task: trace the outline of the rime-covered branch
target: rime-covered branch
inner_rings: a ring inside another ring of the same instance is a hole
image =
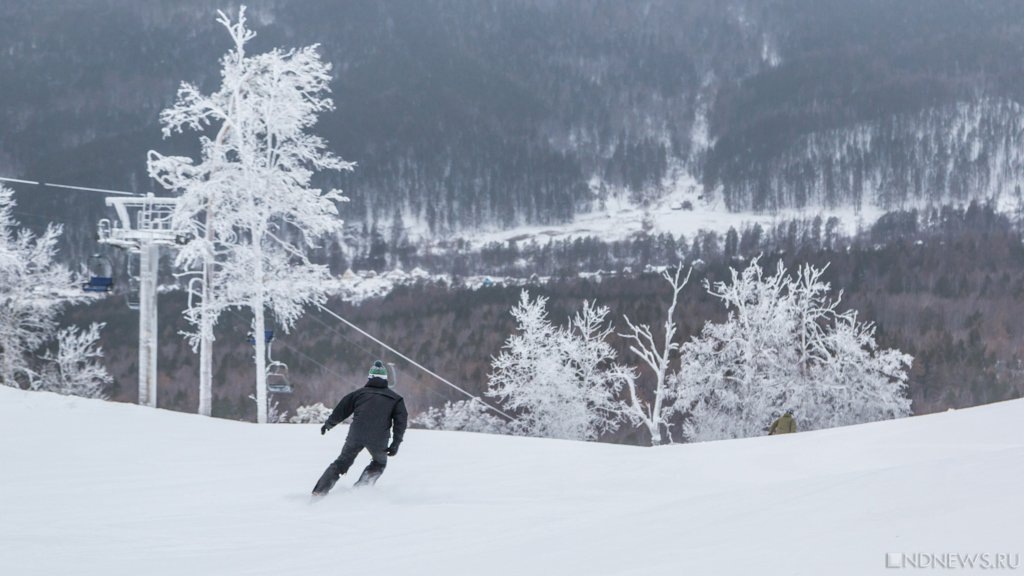
[[[630,331],[619,335],[630,342],[630,350],[642,359],[655,375],[655,383],[652,400],[645,400],[637,390],[636,377],[635,373],[621,373],[627,380],[626,385],[629,392],[625,412],[632,421],[647,428],[651,436],[652,444],[658,445],[663,442],[662,430],[667,432],[668,420],[677,410],[675,388],[670,380],[670,364],[675,353],[680,349],[681,343],[676,340],[677,325],[675,319],[675,311],[678,304],[680,294],[689,281],[692,271],[691,267],[682,278],[683,267],[680,263],[673,275],[663,271],[662,277],[672,286],[672,300],[666,312],[662,345],[658,344],[649,325],[636,325],[628,317],[624,318]]]

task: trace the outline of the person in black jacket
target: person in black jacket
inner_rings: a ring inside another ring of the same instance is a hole
[[[372,460],[354,485],[358,486],[374,484],[386,467],[388,456],[395,456],[403,439],[407,424],[408,414],[402,397],[388,387],[387,371],[378,359],[368,373],[369,378],[366,386],[345,396],[338,404],[321,429],[322,435],[352,415],[353,419],[346,441],[338,458],[329,465],[313,489],[313,495],[323,495],[331,490],[341,475],[346,473],[360,452],[365,448],[371,456]]]

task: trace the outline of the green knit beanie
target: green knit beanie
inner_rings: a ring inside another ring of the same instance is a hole
[[[369,371],[368,376],[370,378],[380,378],[386,380],[388,380],[387,371],[383,364],[380,360],[376,360],[373,365]]]

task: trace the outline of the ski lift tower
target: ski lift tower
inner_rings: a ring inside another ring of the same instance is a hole
[[[106,205],[115,209],[118,218],[112,226],[110,220],[104,219],[98,223],[98,241],[139,256],[139,405],[157,406],[157,365],[158,343],[157,287],[160,247],[175,245],[177,236],[172,227],[172,219],[177,202],[177,198],[162,198],[149,194],[144,197],[106,197]]]

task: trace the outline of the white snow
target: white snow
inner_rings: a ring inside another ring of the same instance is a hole
[[[399,286],[408,286],[423,283],[434,283],[449,286],[457,284],[462,287],[473,290],[494,286],[525,286],[531,284],[544,284],[551,280],[548,276],[526,278],[491,276],[465,276],[456,280],[449,274],[430,274],[418,267],[409,272],[397,268],[381,273],[372,270],[354,271],[350,269],[340,276],[323,283],[325,292],[346,302],[358,305],[370,299],[383,298]]]
[[[820,215],[823,223],[833,216],[840,220],[839,232],[849,237],[878,220],[886,211],[874,205],[867,205],[858,210],[852,207],[831,209],[822,208],[790,209],[770,213],[729,211],[719,199],[718,192],[705,194],[702,186],[683,165],[674,161],[664,182],[665,194],[649,207],[642,207],[631,201],[625,192],[612,193],[605,203],[604,209],[577,215],[572,222],[556,225],[530,225],[501,230],[474,232],[463,235],[471,245],[479,247],[494,242],[503,243],[513,240],[522,243],[536,241],[543,244],[551,240],[572,240],[578,238],[595,237],[608,242],[626,239],[644,230],[645,222],[652,227],[647,231],[652,234],[669,233],[677,236],[684,235],[690,240],[700,232],[709,230],[723,235],[731,228],[741,231],[756,224],[766,228],[795,220],[812,220]],[[590,186],[600,188],[603,184],[596,177],[591,179]],[[684,203],[688,203],[693,209],[683,209]]]
[[[887,553],[1023,553],[1024,402],[1016,401],[936,415],[787,436],[654,448],[413,430],[376,488],[353,491],[347,487],[367,461],[365,456],[329,497],[313,504],[307,494],[325,465],[336,455],[346,431],[343,427],[322,438],[316,425],[254,425],[112,403],[0,387],[0,575],[44,575],[467,574],[730,574],[884,575]]]

